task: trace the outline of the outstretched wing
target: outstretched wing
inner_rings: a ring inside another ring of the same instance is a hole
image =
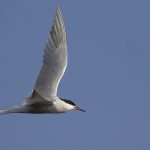
[[[35,84],[34,89],[33,91],[37,91],[33,94],[38,93],[43,99],[47,100],[50,100],[52,96],[53,97],[55,97],[57,95],[57,91],[58,85],[65,71],[67,64],[67,54],[66,35],[64,23],[61,12],[59,8],[57,8],[53,24],[49,34],[45,49],[44,50],[44,54],[42,67],[38,75],[38,77]],[[34,102],[33,101],[31,97],[31,103],[35,103],[36,103],[36,99],[34,99]],[[33,96],[35,97],[38,95],[37,94]]]

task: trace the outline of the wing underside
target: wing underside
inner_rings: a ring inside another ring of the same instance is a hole
[[[66,35],[65,28],[63,19],[59,8],[57,8],[53,24],[48,36],[48,40],[47,40],[45,49],[44,50],[43,63],[40,71],[37,78],[33,91],[36,91],[43,99],[47,100],[51,100],[51,98],[56,96],[57,94],[57,90],[59,82],[65,71],[67,64],[67,54]],[[32,95],[36,96],[34,92],[34,95],[32,92]],[[30,103],[32,103],[32,99],[31,98]]]

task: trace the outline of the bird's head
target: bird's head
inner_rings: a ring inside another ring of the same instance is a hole
[[[68,109],[73,110],[78,110],[84,112],[86,111],[82,109],[78,106],[72,101],[67,99],[62,99],[61,97],[61,100],[65,102],[67,105],[68,103]]]

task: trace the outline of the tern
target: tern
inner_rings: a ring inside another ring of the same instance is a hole
[[[55,17],[50,31],[48,35],[48,39],[44,50],[43,63],[32,91],[26,99],[26,100],[19,105],[12,107],[14,108],[0,110],[0,114],[19,113],[43,114],[50,113],[62,113],[66,112],[70,110],[79,110],[84,112],[86,111],[82,109],[78,106],[72,101],[67,99],[61,98],[57,96],[57,89],[60,81],[64,73],[67,66],[67,60],[68,56],[67,52],[66,35],[65,27],[63,19],[60,8],[58,6],[56,9]]]

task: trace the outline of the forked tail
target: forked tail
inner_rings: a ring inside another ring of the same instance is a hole
[[[21,113],[22,111],[22,109],[20,108],[11,108],[9,109],[4,109],[2,110],[1,108],[0,113],[0,115],[12,113]]]
[[[10,112],[7,110],[0,110],[0,115],[7,114]]]

